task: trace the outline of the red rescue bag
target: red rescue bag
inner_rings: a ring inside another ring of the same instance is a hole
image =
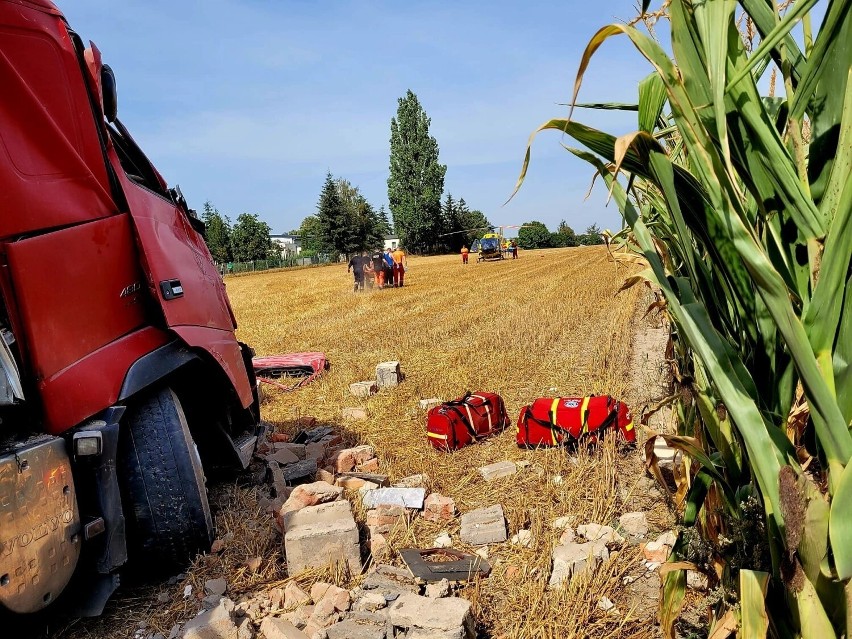
[[[627,442],[635,442],[636,435],[630,411],[626,404],[608,396],[588,396],[586,397],[540,398],[521,409],[517,424],[517,445],[523,447],[558,446],[572,439],[576,440],[586,435],[592,434],[596,435],[609,427],[616,427]]]
[[[501,396],[493,393],[480,392],[478,393],[467,393],[464,397],[444,403],[431,409],[427,416],[427,437],[432,446],[439,450],[448,451],[456,450],[483,438],[505,429],[509,424],[509,419]]]

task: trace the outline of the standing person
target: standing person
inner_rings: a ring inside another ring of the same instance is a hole
[[[353,292],[357,292],[364,289],[364,266],[363,257],[359,254],[355,254],[350,260],[348,264],[347,273],[352,269],[354,278],[354,285]]]
[[[462,250],[461,248],[462,263],[466,265],[468,263],[469,249],[465,246],[467,245],[463,245]]]
[[[376,250],[371,256],[372,265],[374,273],[375,282],[375,286],[380,289],[384,288],[385,284],[385,264],[383,254],[381,250]]]
[[[512,255],[512,259],[517,259],[518,249],[517,241],[516,240],[512,240],[511,245]]]
[[[364,277],[370,289],[371,289],[377,284],[377,280],[375,278],[375,272],[373,267],[373,263],[370,257],[365,256],[361,259],[363,260],[363,265]]]
[[[384,270],[385,276],[385,280],[388,286],[396,286],[394,279],[394,272],[393,267],[394,263],[393,258],[391,254],[391,250],[388,248],[385,249],[384,258],[385,266]]]
[[[394,280],[394,286],[401,288],[404,284],[404,276],[407,262],[406,261],[405,254],[401,248],[402,247],[398,247],[392,252]]]

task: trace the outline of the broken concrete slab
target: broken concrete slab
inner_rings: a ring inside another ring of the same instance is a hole
[[[409,572],[403,569],[380,563],[366,578],[361,585],[361,589],[366,592],[372,592],[382,595],[388,602],[393,601],[404,593],[419,593],[419,587]]]
[[[183,639],[241,639],[239,629],[232,619],[230,613],[234,605],[230,600],[224,599],[216,607],[200,614],[186,623],[183,629]]]
[[[290,512],[283,514],[283,525],[285,532],[285,549],[288,567],[288,574],[292,576],[310,567],[322,567],[333,561],[344,561],[348,566],[351,575],[358,575],[361,571],[360,551],[358,530],[348,501],[335,501],[329,503],[306,507],[300,510]]]
[[[601,560],[609,559],[609,553],[605,543],[601,541],[581,543],[572,543],[556,546],[552,554],[552,571],[549,583],[550,588],[557,588],[562,586],[564,582],[576,574],[596,568]]]
[[[452,548],[452,540],[448,532],[445,531],[440,534],[434,539],[432,544],[434,548]]]
[[[621,530],[627,535],[628,539],[635,541],[642,539],[646,536],[649,530],[649,526],[645,512],[631,512],[623,514],[619,518],[619,525]]]
[[[223,578],[219,578],[215,579],[212,579],[205,581],[204,590],[207,595],[221,596],[225,594],[227,587],[227,581]]]
[[[592,523],[578,526],[576,532],[588,541],[602,541],[606,543],[620,544],[625,541],[623,537],[616,532],[613,528],[609,526]]]
[[[326,634],[328,639],[386,639],[387,633],[386,624],[379,625],[360,622],[353,620],[344,620],[326,628]]]
[[[397,386],[402,380],[402,375],[399,361],[386,361],[378,364],[376,368],[376,383],[379,388],[387,388]]]
[[[374,508],[383,504],[394,504],[413,509],[422,509],[425,497],[425,488],[400,488],[392,487],[390,488],[380,488],[369,492],[364,498],[364,505],[369,508]]]
[[[479,471],[482,476],[486,481],[490,481],[515,474],[517,473],[517,466],[514,462],[508,461],[501,461],[481,467]]]
[[[290,622],[283,619],[271,617],[265,617],[261,623],[260,627],[260,631],[265,639],[309,639],[309,637]]]
[[[344,407],[341,414],[343,420],[352,421],[364,421],[368,419],[368,415],[366,410],[362,408],[350,407]]]
[[[461,531],[460,535],[462,542],[472,545],[481,545],[504,542],[507,538],[505,518],[501,504],[497,504],[492,506],[478,509],[462,515],[461,520]]]
[[[400,596],[389,608],[389,619],[394,626],[411,629],[417,628],[430,631],[456,632],[460,630],[464,639],[471,639],[475,638],[474,622],[471,610],[471,603],[464,599],[455,597],[451,598],[433,599],[409,593]]]
[[[352,395],[359,398],[368,398],[378,392],[378,388],[376,382],[369,380],[371,381],[363,381],[350,384],[349,388]]]

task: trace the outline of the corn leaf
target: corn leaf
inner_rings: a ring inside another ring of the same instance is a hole
[[[852,463],[846,467],[841,476],[831,503],[829,523],[829,536],[834,556],[834,561],[838,576],[842,580],[852,579],[852,469]]]
[[[769,574],[765,572],[741,569],[739,573],[740,577],[741,632],[741,636],[752,638],[766,637],[769,625],[765,602],[769,578]]]
[[[638,125],[640,130],[650,134],[653,132],[659,119],[666,100],[666,92],[665,87],[661,79],[657,73],[652,73],[639,82],[639,101],[637,106],[638,114]]]
[[[781,21],[765,34],[758,47],[749,58],[749,62],[736,73],[730,81],[729,87],[734,85],[748,75],[757,63],[789,35],[791,30],[800,19],[817,4],[818,0],[801,0],[794,4]]]

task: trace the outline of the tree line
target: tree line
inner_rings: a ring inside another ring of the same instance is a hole
[[[281,255],[270,237],[271,229],[267,223],[261,220],[257,214],[242,213],[233,224],[228,216],[219,212],[217,208],[208,200],[203,205],[202,219],[206,227],[205,240],[215,262],[222,263],[276,259]]]
[[[572,247],[586,245],[604,244],[603,234],[597,224],[593,224],[586,229],[585,233],[578,234],[562,219],[555,232],[550,232],[546,225],[538,221],[527,222],[519,229],[517,242],[520,247],[526,249]]]

